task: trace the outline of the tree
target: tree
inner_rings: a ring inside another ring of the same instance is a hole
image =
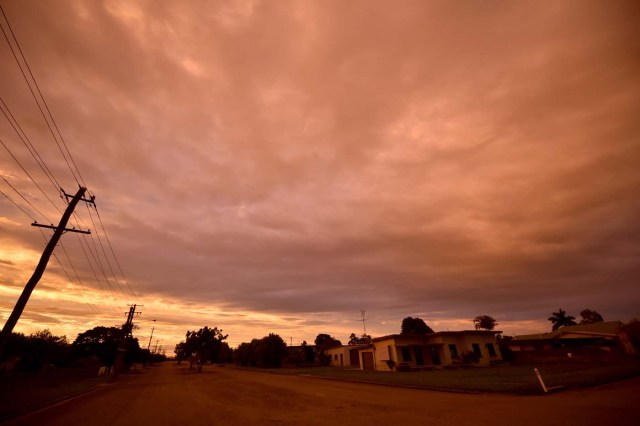
[[[327,334],[318,334],[314,342],[317,348],[323,351],[331,347],[340,346],[342,341],[336,339],[331,336]]]
[[[125,353],[124,362],[125,366],[129,366],[141,358],[141,350],[137,338],[130,337],[126,337],[121,328],[99,326],[79,334],[72,345],[75,354],[80,357],[96,356],[102,363],[111,367],[114,363],[118,346],[121,339],[126,338]]]
[[[357,337],[355,333],[351,333],[348,343],[348,345],[355,345],[366,344],[371,343],[371,336],[363,333],[361,337]]]
[[[190,369],[195,358],[199,372],[201,372],[202,364],[206,362],[218,362],[220,355],[228,350],[228,346],[224,341],[229,336],[223,334],[221,329],[216,327],[212,328],[206,326],[197,331],[187,331],[185,341],[178,344],[174,350],[177,356],[188,357],[191,359]]]
[[[13,333],[9,334],[10,350],[5,352],[5,360],[14,359],[8,365],[10,369],[15,369],[23,371],[37,371],[52,366],[63,367],[69,364],[73,358],[71,353],[70,346],[67,341],[66,336],[56,336],[48,329],[35,332],[28,336],[18,333]]]
[[[281,366],[283,358],[287,355],[287,349],[286,344],[282,338],[276,334],[271,333],[261,339],[254,339],[249,343],[241,343],[233,353],[234,361],[239,365],[266,368],[277,368]]]
[[[315,355],[312,347],[308,345],[306,341],[303,341],[301,347],[303,351],[304,355],[305,362],[308,364],[312,364],[313,363],[315,359]]]
[[[256,366],[264,368],[281,368],[282,360],[286,355],[287,351],[285,342],[279,335],[272,333],[259,340],[255,351],[256,359]]]
[[[481,316],[477,316],[474,320],[475,329],[477,330],[481,329],[490,331],[494,329],[497,324],[496,320],[492,317],[488,315],[479,315]]]
[[[597,312],[594,310],[588,309],[585,309],[580,312],[580,316],[582,317],[580,324],[591,324],[600,323],[604,322],[604,318]]]
[[[328,365],[330,361],[327,355],[325,355],[325,351],[330,348],[342,345],[340,341],[327,334],[322,334],[318,334],[314,342],[316,351],[318,358],[319,363],[323,365]]]
[[[552,323],[552,332],[558,329],[561,327],[573,325],[578,325],[575,321],[575,317],[567,314],[563,309],[559,308],[558,312],[552,312],[552,316],[547,319]]]
[[[411,317],[407,317],[402,320],[401,329],[401,334],[406,335],[412,335],[410,334],[419,335],[424,335],[429,334],[434,332],[421,318],[417,317],[415,318]]]

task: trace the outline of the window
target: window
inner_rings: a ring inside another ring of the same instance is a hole
[[[411,355],[410,351],[408,347],[402,347],[401,350],[402,355],[402,359],[404,362],[408,362],[411,361]]]
[[[334,361],[337,361],[338,359],[338,354],[334,354]]]
[[[451,358],[455,359],[459,358],[459,357],[456,344],[449,344],[448,346],[451,356]]]
[[[485,345],[490,356],[491,357],[496,357],[496,352],[493,344],[492,343],[488,343]]]
[[[473,351],[478,357],[482,357],[481,348],[480,350],[480,345],[476,343],[473,343],[472,345]]]
[[[392,346],[390,345],[388,345],[388,358],[389,360],[393,360],[394,358],[392,354]]]

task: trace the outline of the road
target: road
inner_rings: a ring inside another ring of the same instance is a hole
[[[397,424],[428,425],[572,425],[635,425],[640,417],[640,407],[637,396],[640,389],[640,378],[591,388],[538,396],[522,396],[495,394],[459,394],[335,381],[301,376],[292,376],[208,366],[199,374],[182,365],[168,362],[129,380],[109,386],[31,415],[6,423],[13,426],[22,425],[137,425],[152,426],[175,425],[385,425]]]

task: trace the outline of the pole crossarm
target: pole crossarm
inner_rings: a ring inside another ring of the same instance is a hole
[[[62,232],[73,232],[85,234],[91,234],[91,230],[85,230],[87,231],[77,229],[74,227],[70,229],[66,228],[62,229]],[[39,227],[52,229],[54,230],[58,230],[58,227],[54,225],[47,225],[39,224],[35,222],[30,225],[32,226]]]
[[[93,204],[95,207],[95,196],[91,196],[89,199],[83,198],[79,198],[79,201],[82,201]],[[60,189],[61,191],[67,199],[72,199],[76,196],[66,193],[61,187]]]

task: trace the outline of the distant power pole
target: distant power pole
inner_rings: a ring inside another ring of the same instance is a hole
[[[134,304],[130,308],[127,314],[127,320],[125,324],[123,324],[122,329],[123,333],[117,349],[116,358],[114,364],[114,378],[118,375],[121,370],[124,363],[124,357],[126,350],[127,343],[128,339],[132,336],[133,324],[133,319],[136,314],[140,314],[140,312],[136,312],[136,307],[143,306]]]
[[[74,228],[70,229],[65,228],[78,202],[82,201],[95,204],[95,196],[88,199],[82,198],[86,191],[86,187],[80,187],[76,194],[72,196],[63,192],[67,199],[71,199],[58,225],[42,225],[35,222],[31,226],[44,227],[54,229],[54,233],[46,246],[33,274],[27,283],[12,312],[5,324],[0,337],[0,357],[3,354],[8,340],[24,309],[32,293],[43,274],[50,258],[59,240],[64,232],[76,232],[90,234],[90,231],[86,231],[78,230]]]

